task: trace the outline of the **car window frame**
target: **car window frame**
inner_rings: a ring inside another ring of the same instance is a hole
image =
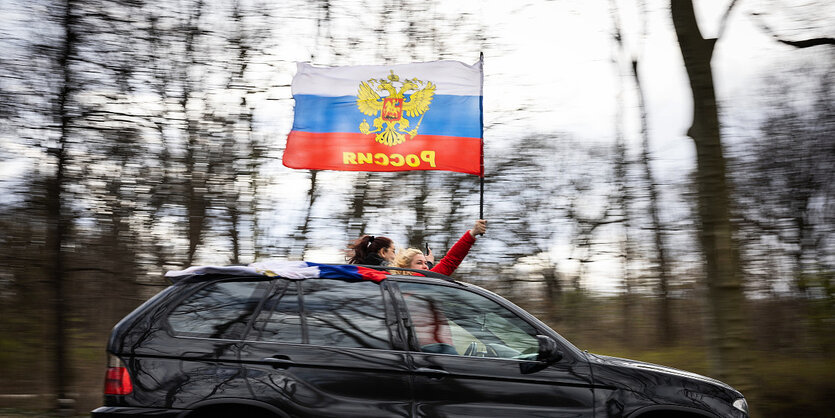
[[[270,341],[247,339],[251,334],[256,333],[255,326],[257,318],[261,314],[268,299],[278,291],[278,287],[282,285],[282,281],[286,281],[286,287],[282,288],[285,290],[294,285],[296,292],[297,302],[301,302],[300,295],[302,291],[301,280],[296,280],[279,277],[274,277],[270,279],[273,282],[268,291],[265,293],[257,307],[253,312],[247,327],[244,332],[240,341],[245,341],[268,342],[284,344],[305,344],[303,343],[295,343],[279,341]],[[298,312],[301,325],[300,324],[301,338],[303,342],[306,338],[307,329],[305,321],[306,320],[300,309]]]
[[[400,297],[399,288],[387,279],[379,282],[383,296],[383,300],[386,318],[386,323],[389,333],[392,350],[401,351],[409,351],[408,336],[406,330],[403,326],[403,313],[399,310],[400,306],[397,302]]]

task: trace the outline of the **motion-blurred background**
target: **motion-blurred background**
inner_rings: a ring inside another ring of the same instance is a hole
[[[428,245],[442,255],[479,215],[478,177],[448,172],[371,173],[291,171],[280,164],[294,109],[289,87],[298,60],[321,65],[387,64],[450,59],[473,63],[484,53],[485,216],[489,228],[454,277],[495,290],[543,319],[580,348],[679,367],[725,380],[745,393],[755,417],[835,416],[829,404],[835,388],[835,282],[835,108],[835,3],[825,1],[767,0],[736,1],[566,1],[217,0],[1,0],[0,5],[0,373],[0,415],[43,414],[65,404],[81,415],[100,404],[106,359],[104,348],[112,325],[165,285],[164,271],[199,264],[244,264],[269,258],[341,262],[346,243],[362,234],[387,235],[403,247]]]

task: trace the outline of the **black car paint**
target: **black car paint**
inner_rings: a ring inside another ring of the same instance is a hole
[[[105,406],[92,412],[93,417],[150,416],[187,416],[189,412],[202,407],[223,404],[259,407],[278,416],[308,417],[563,416],[630,417],[653,410],[689,412],[706,417],[746,417],[730,404],[743,395],[723,383],[686,372],[638,362],[584,353],[530,314],[497,295],[473,285],[430,278],[407,277],[390,278],[382,282],[392,350],[318,346],[173,336],[165,319],[171,307],[191,293],[195,284],[226,279],[201,277],[176,282],[133,312],[115,326],[107,350],[122,359],[131,373],[134,389],[129,395],[106,395]],[[523,372],[527,361],[477,358],[420,352],[406,327],[397,282],[415,280],[464,288],[501,304],[554,340],[560,348],[562,359],[532,373]],[[272,280],[261,276],[247,280]]]
[[[733,402],[743,396],[731,387],[720,381],[696,374],[668,367],[632,360],[593,354],[588,355],[598,389],[595,395],[599,403],[606,404],[608,416],[628,416],[636,412],[647,412],[661,409],[704,414],[710,416],[745,417],[743,413],[732,406]],[[714,415],[704,411],[714,411]]]

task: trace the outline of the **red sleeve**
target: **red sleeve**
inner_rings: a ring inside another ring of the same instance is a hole
[[[469,229],[453,246],[446,254],[431,270],[432,271],[447,275],[451,275],[457,268],[466,256],[472,246],[476,242],[475,238],[471,235]]]

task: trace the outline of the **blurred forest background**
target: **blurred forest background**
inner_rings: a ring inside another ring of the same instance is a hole
[[[632,2],[461,1],[329,0],[272,2],[261,0],[211,1],[77,0],[1,1],[0,38],[0,407],[12,412],[45,411],[66,404],[82,415],[100,404],[109,331],[119,319],[166,285],[163,272],[196,264],[236,264],[271,258],[339,262],[346,242],[364,233],[391,236],[402,246],[428,243],[441,255],[478,217],[478,178],[444,172],[370,173],[290,171],[279,160],[293,117],[289,84],[298,60],[324,65],[378,64],[453,59],[472,63],[485,54],[485,213],[489,229],[455,277],[498,291],[544,320],[583,350],[665,364],[720,378],[744,391],[754,416],[835,416],[829,402],[835,390],[835,182],[835,85],[832,6],[826,1],[727,1],[713,15],[700,12],[687,0]],[[740,25],[759,33],[769,63],[782,62],[743,82],[745,96],[722,95],[725,76],[759,63],[731,69],[713,54]],[[589,106],[571,77],[547,78],[525,72],[572,66],[564,45],[596,52],[602,92]],[[685,90],[667,99],[662,113],[647,105],[648,92],[665,88],[645,42],[663,33]],[[577,107],[599,130],[585,134],[541,123]],[[675,107],[688,123],[674,139],[653,127]],[[658,150],[675,141],[686,146],[686,164],[658,162]],[[519,44],[547,45],[525,62],[508,62]],[[560,30],[584,18],[599,37]],[[534,40],[524,26],[540,28]]]

